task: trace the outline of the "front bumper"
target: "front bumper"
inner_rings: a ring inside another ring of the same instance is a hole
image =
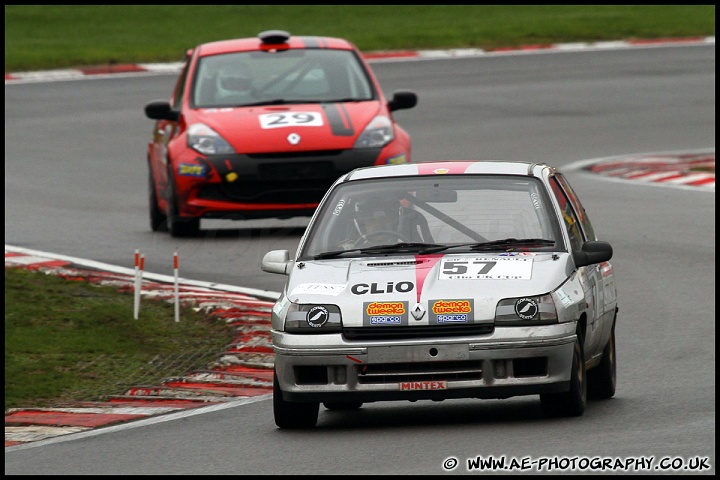
[[[319,335],[295,335],[272,330],[275,363],[280,388],[286,401],[337,401],[370,402],[374,401],[467,398],[496,398],[564,391],[568,389],[572,365],[573,347],[576,337],[574,323],[532,327],[509,327],[495,328],[492,334],[480,337],[461,337],[363,342],[346,341],[341,334]]]
[[[242,154],[196,158],[197,162],[204,164],[205,178],[185,178],[185,185],[178,185],[186,200],[182,206],[183,214],[208,218],[240,219],[282,216],[289,213],[293,216],[310,216],[326,192],[338,177],[356,168],[376,165],[382,157],[382,148],[330,151],[263,154],[250,155]]]

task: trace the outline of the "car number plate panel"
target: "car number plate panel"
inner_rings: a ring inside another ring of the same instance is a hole
[[[431,345],[389,346],[368,347],[368,363],[391,363],[414,362],[448,361],[469,360],[469,345],[461,344],[459,345],[443,345],[435,346]]]

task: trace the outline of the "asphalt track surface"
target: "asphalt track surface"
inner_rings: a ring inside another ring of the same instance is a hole
[[[272,392],[272,349],[269,338],[269,314],[276,292],[181,279],[181,298],[237,327],[237,336],[206,370],[189,372],[184,377],[168,379],[162,385],[140,385],[102,402],[84,402],[45,409],[14,409],[6,412],[5,446],[7,451],[30,443],[40,445],[54,441],[63,436],[93,435],[95,430],[118,428],[129,422],[168,420],[178,415],[227,407],[266,399]],[[659,187],[714,192],[715,150],[672,152],[651,152],[642,155],[620,156],[587,160],[565,168],[581,170],[604,177],[609,181],[638,182]],[[127,291],[133,291],[136,271],[83,259],[6,245],[6,266],[40,270],[53,274],[100,284],[110,284]],[[160,297],[174,302],[173,289],[174,278],[145,272],[142,284],[142,296]],[[115,67],[115,72],[99,69],[84,71],[79,75],[118,74],[178,66]],[[445,52],[401,52],[404,57],[428,55],[459,56],[477,54],[469,51]],[[6,74],[6,82],[43,81],[37,71],[32,75]],[[59,76],[78,75],[77,71],[51,74]],[[390,54],[384,54],[377,59],[392,58]],[[568,48],[560,46],[544,46],[541,48]]]

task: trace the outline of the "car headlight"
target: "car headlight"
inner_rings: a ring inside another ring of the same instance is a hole
[[[539,296],[532,296],[504,299],[499,302],[496,308],[495,320],[496,326],[516,326],[543,325],[557,323],[558,319],[555,304],[550,294],[546,294]]]
[[[187,137],[188,146],[193,149],[205,155],[220,154],[230,154],[235,152],[230,144],[216,132],[205,124],[200,123],[192,125],[188,128]]]
[[[382,147],[390,142],[394,139],[394,133],[392,123],[388,117],[380,115],[374,118],[364,130],[355,143],[354,148]]]
[[[285,321],[285,331],[291,333],[309,334],[324,333],[338,333],[342,331],[342,323],[340,309],[336,305],[314,304],[297,304],[291,303],[288,308]]]

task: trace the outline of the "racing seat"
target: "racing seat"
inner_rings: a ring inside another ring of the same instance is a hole
[[[401,210],[399,224],[399,232],[413,242],[435,243],[429,228],[428,222],[423,214],[415,210],[408,208],[402,208]]]

